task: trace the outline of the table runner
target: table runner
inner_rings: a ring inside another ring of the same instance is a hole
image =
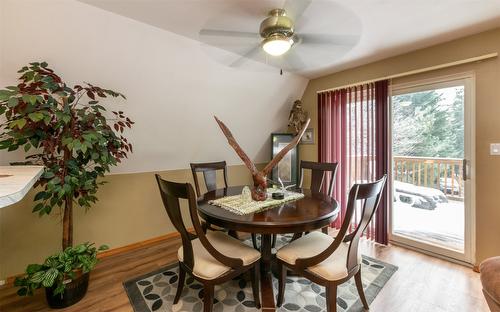
[[[222,208],[232,212],[239,215],[244,215],[249,214],[260,211],[291,201],[303,198],[305,194],[289,191],[284,192],[284,199],[272,199],[272,193],[277,192],[281,192],[281,190],[273,188],[268,188],[267,190],[268,198],[264,201],[253,201],[248,202],[243,200],[241,195],[236,195],[223,197],[218,199],[209,201],[208,203]]]

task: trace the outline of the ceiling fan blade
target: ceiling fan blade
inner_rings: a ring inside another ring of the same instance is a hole
[[[330,44],[348,46],[352,46],[357,44],[360,38],[360,35],[342,35],[324,34],[320,34],[302,33],[298,35],[298,41],[303,44]]]
[[[249,59],[251,59],[261,51],[261,45],[259,44],[249,50],[239,58],[230,64],[230,67],[238,67],[240,66]]]
[[[292,48],[292,49],[286,53],[283,57],[284,60],[289,67],[289,70],[293,71],[296,70],[304,69],[306,66],[302,59],[293,47]]]
[[[298,21],[304,12],[309,6],[311,4],[312,0],[286,0],[285,5],[284,3],[284,8],[287,13],[287,14],[294,22]]]
[[[239,31],[221,30],[211,29],[202,29],[199,31],[199,35],[204,36],[214,36],[233,37],[237,37],[250,38],[254,39],[256,38],[260,38],[260,35],[257,33]]]

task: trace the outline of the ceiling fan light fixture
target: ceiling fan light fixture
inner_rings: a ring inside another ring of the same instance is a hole
[[[270,55],[274,56],[278,56],[282,55],[288,51],[294,43],[292,39],[281,34],[273,34],[263,40],[262,45],[263,50]]]

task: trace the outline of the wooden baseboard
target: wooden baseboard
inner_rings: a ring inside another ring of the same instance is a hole
[[[101,252],[96,257],[101,260],[109,257],[121,254],[138,249],[150,246],[168,240],[180,237],[180,234],[177,232],[173,232],[165,235],[160,236],[127,245],[111,249]],[[9,277],[5,280],[5,284],[3,285],[8,287],[13,285],[14,281],[17,277],[23,276],[25,274],[18,274]],[[187,231],[194,232],[194,228],[189,228]]]
[[[120,247],[107,250],[99,253],[97,257],[99,259],[103,259],[112,256],[124,253],[145,247],[174,238],[180,237],[180,234],[177,232],[167,234],[142,241],[134,243]],[[188,231],[192,231],[189,228]]]

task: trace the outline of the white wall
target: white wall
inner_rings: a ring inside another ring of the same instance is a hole
[[[16,84],[17,70],[28,62],[46,60],[70,85],[84,81],[123,92],[128,99],[118,104],[136,123],[132,131],[127,133],[134,146],[134,154],[113,172],[120,173],[142,172],[186,168],[189,162],[226,159],[230,165],[242,163],[225,141],[212,116],[217,115],[228,125],[251,158],[258,162],[269,160],[269,133],[284,130],[292,101],[301,97],[308,81],[303,77],[286,73],[281,77],[276,70],[270,71],[261,64],[256,64],[253,71],[245,71],[227,67],[215,61],[207,52],[224,57],[231,57],[227,52],[213,48],[202,47],[199,42],[72,0],[1,0],[5,14],[0,20],[0,27],[3,32],[0,51],[0,85]],[[10,153],[0,152],[0,165],[24,157],[19,153]]]

